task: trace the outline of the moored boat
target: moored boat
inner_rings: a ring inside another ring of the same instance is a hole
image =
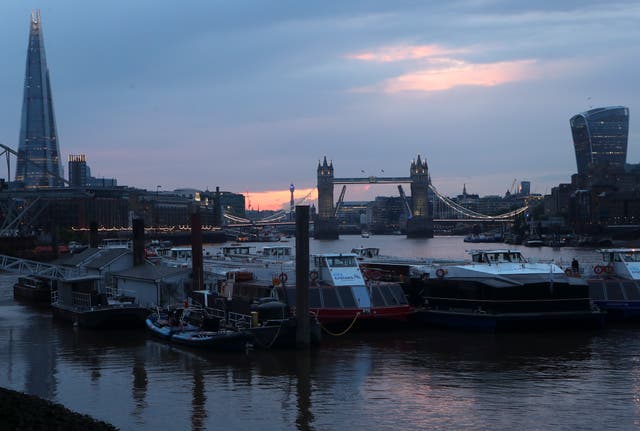
[[[35,276],[21,276],[14,285],[13,288],[14,299],[36,305],[50,305],[51,301],[51,289],[49,280]]]
[[[143,327],[145,319],[149,312],[147,308],[139,305],[132,293],[123,291],[113,292],[101,292],[99,288],[100,276],[82,276],[84,277],[71,278],[57,281],[57,290],[52,292],[51,301],[52,311],[55,318],[72,322],[75,326],[94,329],[113,328],[120,328],[127,329]]]
[[[477,250],[471,252],[472,262],[464,264],[415,266],[411,268],[411,297],[418,297],[425,303],[416,310],[414,318],[421,323],[456,328],[478,330],[550,329],[598,327],[603,324],[604,314],[591,301],[587,284],[582,281],[568,277],[561,268],[552,263],[529,263],[518,250]],[[421,295],[415,295],[415,291],[419,291]]]
[[[207,316],[198,320],[191,318],[189,309],[178,308],[169,310],[164,313],[160,312],[153,313],[147,317],[145,322],[148,329],[152,334],[166,341],[191,347],[220,351],[246,351],[250,337],[246,332],[222,326],[218,318]]]
[[[582,273],[576,260],[573,267],[569,267],[564,271],[570,276],[584,278],[588,284],[590,296],[595,304],[607,312],[607,319],[617,321],[640,319],[640,249],[632,248],[609,248],[599,250],[601,257],[600,261],[590,264],[582,263]]]
[[[309,294],[309,309],[324,327],[343,330],[355,327],[361,328],[374,325],[383,327],[399,323],[406,323],[408,317],[413,311],[413,307],[409,305],[400,284],[370,279],[366,281],[358,264],[357,257],[354,253],[328,253],[314,256],[311,264]],[[236,312],[248,314],[252,303],[259,298],[272,297],[286,304],[293,310],[296,300],[295,272],[291,266],[266,265],[256,262],[254,266],[246,265],[242,271],[229,271],[221,292],[221,296],[230,296]],[[243,281],[238,281],[236,274],[242,274]],[[274,272],[276,268],[280,273]]]

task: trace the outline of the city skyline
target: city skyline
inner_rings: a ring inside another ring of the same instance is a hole
[[[338,176],[406,175],[411,161],[419,154],[427,160],[434,185],[446,195],[458,195],[465,182],[471,193],[503,194],[514,179],[532,181],[532,192],[544,193],[576,172],[569,118],[596,106],[624,105],[635,113],[638,86],[633,73],[637,67],[640,7],[634,3],[546,2],[525,6],[499,1],[462,1],[418,6],[402,2],[371,2],[365,5],[280,3],[277,8],[259,3],[215,5],[199,1],[182,8],[141,1],[132,6],[119,1],[83,8],[80,16],[74,2],[60,1],[55,6],[9,2],[2,5],[0,92],[5,96],[0,107],[0,143],[17,148],[28,16],[39,5],[47,32],[47,48],[62,157],[85,153],[96,177],[116,177],[120,184],[155,190],[158,184],[165,190],[188,187],[248,192],[253,208],[267,209],[269,199],[282,199],[277,205],[289,203],[289,183],[296,184],[296,198],[315,188],[315,165],[324,156],[334,161]],[[632,117],[629,127],[628,162],[639,162],[638,130]],[[350,187],[347,199],[355,200],[386,193],[383,188]]]

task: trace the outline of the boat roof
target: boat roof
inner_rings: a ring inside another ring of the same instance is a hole
[[[640,249],[638,248],[611,248],[609,249],[599,249],[598,252],[607,253],[640,253]]]
[[[323,253],[314,255],[316,257],[353,257],[357,258],[358,256],[357,254],[353,253]]]
[[[523,253],[519,250],[515,249],[478,249],[474,250],[468,250],[467,252],[468,254],[489,253],[517,253],[521,254]]]

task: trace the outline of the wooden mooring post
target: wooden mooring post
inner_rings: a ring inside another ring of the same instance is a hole
[[[310,267],[309,258],[309,205],[299,205],[295,207],[296,223],[296,278],[295,282],[296,294],[296,313],[297,321],[296,344],[298,348],[309,348],[310,344],[309,298],[309,271]]]

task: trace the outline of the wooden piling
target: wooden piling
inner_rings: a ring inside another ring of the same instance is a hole
[[[310,267],[309,258],[309,205],[298,205],[295,210],[296,216],[296,278],[295,282],[296,294],[296,308],[297,324],[296,343],[298,348],[308,348],[310,344],[309,298],[309,271]]]
[[[133,242],[133,262],[134,266],[142,265],[145,261],[145,247],[144,224],[144,220],[140,218],[135,218],[132,220]]]
[[[204,285],[203,255],[202,248],[202,238],[201,215],[197,210],[191,214],[191,234],[192,256],[192,286],[193,290],[202,290]]]

